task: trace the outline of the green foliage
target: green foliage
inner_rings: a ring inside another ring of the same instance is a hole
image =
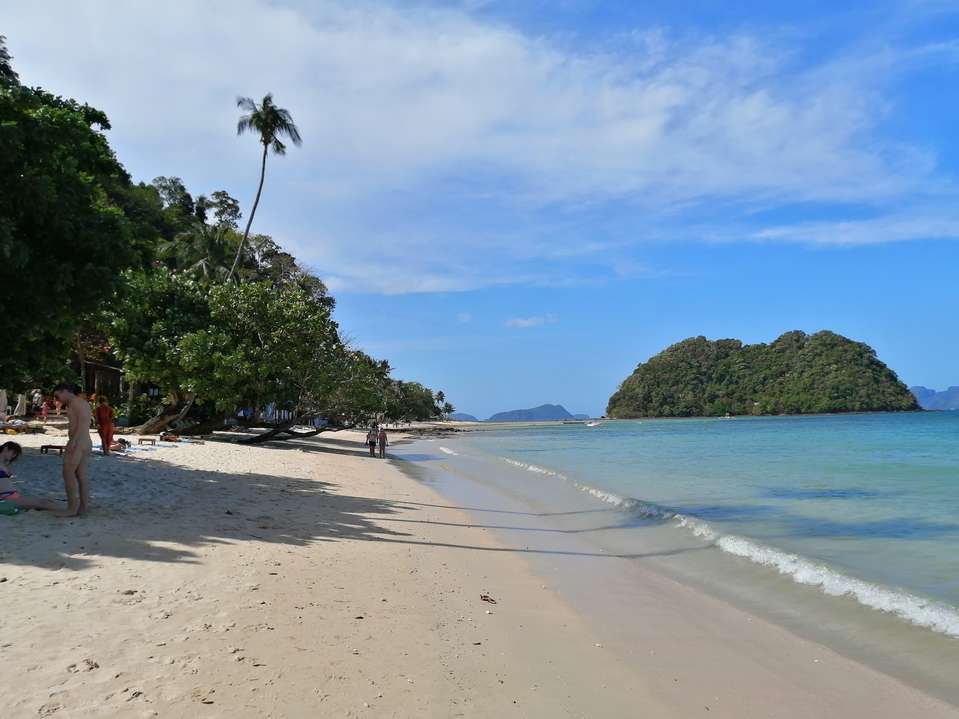
[[[11,62],[11,57],[6,47],[5,37],[0,34],[0,84],[5,84],[14,85],[19,84],[19,79],[17,73],[13,70]]]
[[[384,415],[386,419],[393,421],[420,421],[438,418],[441,413],[440,408],[436,407],[433,391],[419,383],[411,382],[395,381],[390,391]]]
[[[272,94],[267,94],[259,105],[247,97],[238,97],[237,106],[246,112],[237,123],[237,135],[247,132],[257,133],[263,147],[262,152],[260,177],[257,191],[228,279],[232,278],[242,257],[261,195],[265,178],[267,156],[271,148],[276,155],[285,155],[286,147],[280,138],[287,137],[297,146],[302,143],[302,139],[289,111],[274,104]]]
[[[690,338],[674,345],[640,365],[609,400],[607,415],[618,418],[659,416],[670,417],[739,415],[746,414],[789,414],[918,409],[915,398],[891,370],[878,359],[870,347],[828,331],[810,335],[795,330],[785,334],[770,344],[743,345],[741,341],[729,339],[710,341],[703,337]]]
[[[240,204],[223,190],[194,198],[179,177],[164,177],[134,185],[113,154],[102,132],[110,128],[105,114],[91,107],[20,85],[0,35],[0,282],[7,289],[2,307],[6,342],[0,357],[0,387],[18,388],[70,379],[65,363],[71,352],[92,361],[120,365],[134,388],[155,385],[161,393],[140,393],[125,410],[135,424],[164,401],[168,415],[213,421],[244,407],[272,405],[292,411],[299,420],[322,416],[337,424],[358,423],[379,415],[412,420],[436,417],[439,411],[428,388],[391,379],[390,366],[346,345],[331,315],[335,303],[323,283],[266,235],[248,236],[263,182],[267,153],[284,154],[284,137],[299,145],[302,139],[288,111],[275,106],[269,94],[258,104],[241,98],[238,131],[255,131],[263,147],[260,186],[243,235],[237,232]]]
[[[172,240],[159,243],[157,252],[158,256],[168,262],[176,271],[187,274],[200,281],[207,282],[224,280],[228,274],[233,255],[239,241],[239,237],[236,232],[224,226],[215,226],[196,220],[188,229],[176,235]]]
[[[144,271],[126,272],[123,277],[124,281],[114,300],[103,313],[103,323],[117,357],[122,363],[129,380],[157,384],[166,395],[179,396],[187,389],[188,374],[182,366],[180,343],[190,334],[207,328],[210,323],[210,310],[206,291],[197,281],[186,275],[173,273],[163,266]]]
[[[215,286],[209,295],[210,321],[207,326],[183,338],[178,345],[181,365],[186,373],[185,388],[213,400],[218,409],[231,410],[240,406],[260,407],[272,402],[297,414],[318,413],[330,408],[332,396],[348,375],[346,353],[328,308],[298,288],[290,287],[277,291],[267,283],[251,283],[241,285],[227,284]]]
[[[0,284],[5,288],[3,315],[5,336],[17,339],[7,343],[0,357],[0,386],[18,385],[59,360],[61,366],[70,339],[78,328],[82,317],[112,295],[122,270],[142,261],[141,248],[132,233],[133,224],[122,209],[127,202],[134,204],[129,179],[100,131],[110,128],[106,116],[96,109],[31,88],[3,82],[0,86]],[[43,292],[34,290],[41,283]]]
[[[207,202],[207,207],[213,211],[214,223],[217,227],[224,227],[229,229],[236,230],[238,226],[238,222],[241,216],[240,206],[238,201],[223,190],[219,190],[212,193],[211,197]]]
[[[240,117],[237,126],[237,135],[247,132],[252,132],[259,135],[259,140],[265,147],[271,149],[276,155],[285,155],[286,145],[282,142],[281,137],[288,137],[293,144],[298,146],[302,143],[302,139],[289,111],[274,104],[272,93],[268,93],[259,104],[247,97],[239,97],[236,105],[246,113]]]

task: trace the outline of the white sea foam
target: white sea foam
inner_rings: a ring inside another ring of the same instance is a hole
[[[676,525],[713,544],[722,551],[774,569],[799,584],[817,587],[824,593],[831,596],[849,596],[864,606],[895,615],[912,623],[959,639],[959,609],[900,591],[856,579],[802,557],[775,549],[735,535],[721,535],[707,522],[652,503],[622,496],[575,481],[557,472],[508,458],[503,458],[507,463],[527,471],[563,479],[578,489],[604,502],[644,518],[673,521]]]
[[[438,448],[444,453],[448,455],[455,456],[459,456],[459,453],[451,449],[441,446]]]
[[[819,587],[824,593],[833,596],[849,596],[865,606],[896,615],[913,623],[959,639],[959,611],[953,607],[853,578],[799,556],[774,549],[734,535],[727,535],[716,538],[716,545],[724,551],[750,560],[758,564],[774,568],[797,583]]]

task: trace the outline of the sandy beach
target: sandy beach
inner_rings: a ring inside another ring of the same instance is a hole
[[[644,627],[645,646],[628,656],[606,645],[585,616],[575,613],[557,591],[533,572],[522,551],[500,543],[470,514],[400,471],[393,462],[368,459],[359,433],[337,432],[309,440],[256,448],[217,441],[139,449],[124,457],[94,457],[90,467],[95,511],[84,519],[60,520],[38,511],[0,519],[0,599],[3,605],[0,659],[6,681],[4,717],[300,717],[327,716],[385,717],[956,717],[958,711],[903,684],[669,579],[650,574],[647,589],[636,601],[635,623]],[[38,446],[56,440],[42,435],[20,438],[27,451],[15,466],[17,480],[32,493],[62,496],[59,456],[39,454]]]

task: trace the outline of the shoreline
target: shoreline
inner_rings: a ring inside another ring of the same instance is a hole
[[[689,716],[762,717],[808,717],[959,716],[955,709],[795,635],[713,600],[707,601],[670,579],[651,582],[638,604],[637,617],[649,633],[644,644],[625,652],[566,601],[558,584],[537,573],[523,547],[505,543],[470,510],[401,472],[393,463],[366,458],[360,433],[341,433],[255,448],[220,442],[163,447],[124,458],[94,457],[91,468],[94,508],[89,518],[61,521],[37,512],[1,518],[0,587],[6,618],[0,658],[19,684],[7,704],[9,716],[128,716],[291,717],[317,715],[388,717],[556,717]],[[38,455],[42,435],[21,439],[28,451],[15,470],[35,494],[57,490],[59,458]],[[486,518],[500,516],[501,506],[486,506]]]
[[[535,572],[551,576],[578,611],[593,618],[598,631],[617,640],[630,636],[623,653],[632,654],[636,646],[647,646],[650,638],[634,624],[642,620],[633,613],[633,603],[648,593],[647,586],[672,584],[670,603],[684,600],[701,607],[691,614],[701,616],[712,610],[751,632],[760,631],[756,654],[773,656],[766,642],[783,633],[790,637],[779,641],[797,644],[819,654],[810,659],[816,665],[827,655],[837,667],[853,667],[941,701],[959,717],[959,700],[949,667],[956,667],[959,649],[955,639],[844,597],[835,597],[762,566],[747,563],[677,529],[654,520],[638,539],[632,513],[591,492],[584,493],[579,483],[548,477],[555,472],[534,467],[534,474],[503,469],[504,477],[492,482],[489,468],[465,436],[465,448],[453,439],[438,448],[445,456],[442,461],[423,463],[420,471],[438,476],[428,481],[461,500],[503,506],[504,521],[495,527],[499,539],[523,547]],[[717,581],[717,575],[728,572],[746,584],[733,590]],[[701,639],[710,650],[717,649],[716,631],[709,627]],[[670,635],[684,636],[682,621],[675,621]],[[802,676],[806,668],[793,666],[788,671]],[[852,716],[857,707],[844,707],[844,716]],[[527,467],[502,457],[497,458],[522,469]],[[584,592],[575,585],[585,582],[591,589]],[[805,678],[815,686],[817,680],[812,673]],[[872,707],[882,717],[884,707]]]

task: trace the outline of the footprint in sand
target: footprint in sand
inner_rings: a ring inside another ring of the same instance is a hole
[[[95,661],[89,658],[85,658],[81,662],[69,665],[66,670],[72,673],[77,673],[83,671],[91,671],[99,669],[100,665]]]

